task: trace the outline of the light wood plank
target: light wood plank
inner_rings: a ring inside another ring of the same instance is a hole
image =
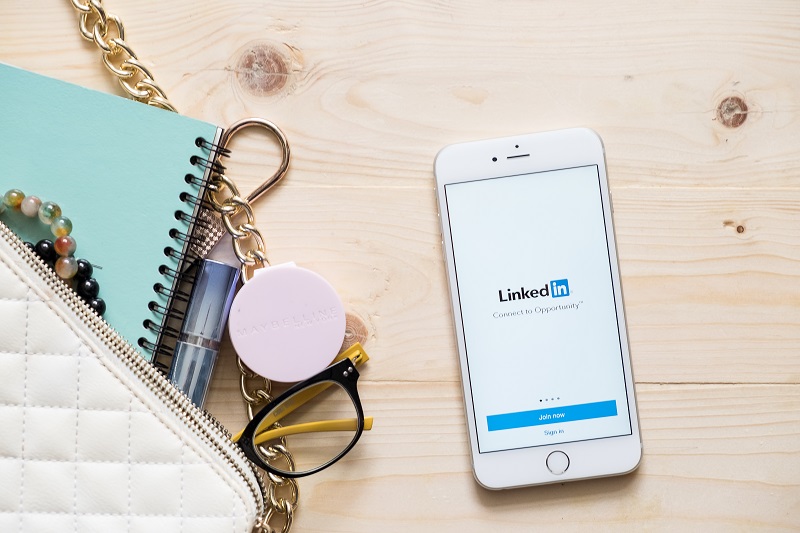
[[[443,145],[456,141],[579,125],[595,127],[605,139],[611,172],[618,186],[721,186],[800,187],[800,164],[794,154],[800,127],[800,71],[793,67],[800,48],[800,7],[792,0],[769,2],[766,7],[748,2],[694,2],[687,0],[643,8],[633,0],[615,2],[613,8],[598,9],[592,1],[574,1],[559,7],[516,0],[494,8],[480,1],[445,3],[376,1],[367,4],[275,2],[169,2],[143,0],[131,3],[119,1],[109,6],[128,24],[128,38],[184,113],[224,125],[253,114],[267,116],[285,127],[297,149],[293,182],[326,186],[334,176],[338,184],[392,186],[428,183],[432,158]],[[114,90],[94,48],[78,40],[70,5],[32,10],[28,2],[12,3],[0,22],[0,33],[9,36],[6,57],[28,68],[106,90]],[[283,91],[268,97],[249,96],[237,83],[235,72],[239,57],[250,43],[267,41],[288,58],[290,78]],[[751,108],[746,122],[738,129],[725,128],[716,121],[716,107],[728,95],[741,95]],[[54,45],[42,53],[43,32],[34,28],[52,28]],[[255,156],[242,147],[237,155],[248,161]]]
[[[614,198],[620,259],[636,379],[649,382],[703,382],[798,383],[800,379],[800,289],[794,281],[800,259],[800,212],[792,207],[800,204],[800,193],[794,191],[687,189],[624,189],[615,190]],[[363,319],[369,331],[381,379],[452,381],[458,379],[451,320],[433,190],[429,189],[396,189],[390,193],[373,187],[296,188],[289,178],[258,205],[257,213],[273,262],[295,261],[326,276],[342,295],[348,309]],[[410,357],[420,362],[422,370],[409,375],[406,369]]]
[[[790,531],[800,530],[800,358],[800,294],[797,282],[799,251],[800,139],[800,4],[794,0],[643,3],[632,0],[547,2],[507,1],[342,0],[278,1],[103,0],[126,24],[128,39],[182,113],[225,126],[247,115],[266,116],[285,128],[295,154],[287,181],[256,206],[272,262],[293,260],[326,276],[367,326],[369,361],[360,384],[365,406],[377,425],[340,465],[302,481],[300,509],[294,531],[460,531],[599,530]],[[480,490],[471,477],[432,186],[432,162],[438,149],[451,142],[579,125],[595,128],[603,137],[607,153],[645,447],[642,467],[632,476],[496,493]],[[96,89],[122,94],[100,63],[98,50],[77,36],[77,21],[70,4],[10,1],[0,8],[0,60]],[[236,140],[229,173],[249,191],[276,165],[276,150],[264,136],[249,133]],[[207,407],[232,429],[244,422],[232,349],[226,343]],[[241,82],[240,58],[252,47],[266,46],[284,58],[285,74],[257,68],[249,74],[286,81],[281,89],[269,95],[254,95]],[[728,129],[716,117],[721,100],[740,96],[750,109],[742,126]]]
[[[317,475],[301,480],[301,508],[297,517],[303,531],[501,531],[521,531],[557,528],[573,531],[589,529],[633,531],[671,529],[746,531],[765,528],[788,531],[800,527],[800,386],[641,385],[637,388],[645,454],[640,468],[629,476],[500,492],[482,490],[471,476],[463,408],[457,383],[377,383],[373,381],[374,359],[365,366],[360,391],[366,411],[376,419],[373,430],[364,434],[356,449],[338,464]],[[236,397],[229,397],[231,410],[236,408]]]

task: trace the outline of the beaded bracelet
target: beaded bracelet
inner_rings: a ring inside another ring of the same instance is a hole
[[[44,239],[35,244],[28,242],[24,243],[53,269],[58,276],[72,287],[79,296],[102,317],[106,310],[105,301],[98,297],[100,287],[96,279],[92,277],[93,268],[90,262],[84,259],[76,259],[74,256],[77,246],[75,239],[70,235],[72,231],[72,222],[62,214],[61,207],[51,201],[44,202],[36,196],[26,196],[20,189],[11,189],[5,193],[0,204],[0,215],[8,208],[20,211],[29,218],[37,217],[50,228],[51,233],[56,237],[55,241]]]

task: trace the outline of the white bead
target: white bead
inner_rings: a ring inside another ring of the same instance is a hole
[[[21,201],[20,208],[23,213],[24,214],[29,217],[37,217],[39,208],[41,206],[42,202],[38,197],[34,196],[27,196]]]

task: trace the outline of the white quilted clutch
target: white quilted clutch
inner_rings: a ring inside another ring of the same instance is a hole
[[[213,418],[196,408],[60,281],[4,225],[0,226],[0,532],[223,532],[250,532],[263,513],[262,479]]]

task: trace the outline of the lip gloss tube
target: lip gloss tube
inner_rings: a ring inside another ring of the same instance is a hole
[[[184,320],[169,371],[168,378],[173,384],[187,394],[196,405],[202,408],[205,401],[211,377],[240,274],[240,269],[218,261],[203,259],[199,265],[187,307]]]

